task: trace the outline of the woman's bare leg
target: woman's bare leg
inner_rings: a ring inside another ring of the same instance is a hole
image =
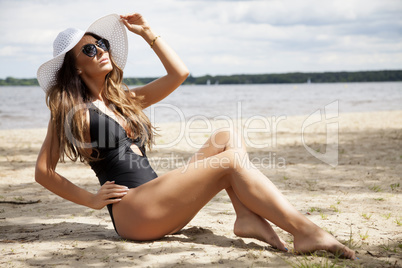
[[[130,190],[126,196],[118,203],[113,206],[115,220],[119,234],[127,238],[137,240],[147,240],[159,238],[175,230],[187,222],[214,196],[220,191],[231,187],[241,203],[256,214],[261,216],[294,235],[294,246],[296,251],[304,253],[321,249],[334,253],[338,252],[349,258],[355,258],[354,252],[341,244],[333,237],[311,222],[293,207],[279,191],[272,182],[248,161],[241,161],[248,155],[240,150],[226,150],[226,151],[202,160],[191,163],[184,167],[166,173],[152,181]]]
[[[289,251],[286,247],[286,243],[277,235],[270,224],[267,220],[251,211],[240,202],[236,195],[231,187],[226,189],[227,192],[230,198],[236,213],[236,220],[234,226],[234,232],[237,236],[247,238],[253,238],[265,242],[269,244],[273,247],[283,251]]]
[[[347,258],[355,259],[355,253],[335,239],[334,237],[317,226],[304,216],[291,205],[271,181],[266,178],[261,172],[250,163],[251,167],[246,169],[248,174],[240,175],[247,177],[242,180],[238,179],[231,184],[240,201],[247,207],[257,214],[267,219],[294,236],[294,248],[296,252],[303,253],[309,253],[318,250],[326,250],[335,254],[341,254]],[[257,182],[251,184],[246,182],[246,178],[252,178]],[[241,169],[240,174],[245,170]]]
[[[249,210],[238,198],[232,187],[226,188],[226,190],[231,199],[233,205],[236,212],[237,217],[234,230],[235,234],[242,237],[255,238],[268,243],[273,246],[282,250],[286,250],[284,241],[280,239],[267,221],[257,214]],[[192,157],[191,162],[218,154],[226,150],[233,149],[242,151],[246,153],[246,148],[241,135],[235,131],[220,131],[213,134],[199,151]],[[318,239],[315,243],[313,239],[304,239],[302,235],[295,235],[294,242],[294,247],[298,252],[303,253],[313,251],[320,248],[328,250],[332,252],[342,252],[346,251],[345,256],[354,256],[354,253],[342,245],[337,240],[317,226],[315,228],[307,228],[307,230],[315,231],[309,234]],[[257,172],[259,176],[266,177],[253,166],[253,170]],[[297,212],[306,220],[308,219]],[[276,187],[272,184],[275,189]]]
[[[231,187],[226,189],[236,213],[236,220],[234,226],[234,232],[237,236],[247,238],[254,238],[267,243],[276,248],[287,252],[287,250],[285,242],[279,238],[268,221],[251,211],[241,203]],[[190,159],[189,163],[215,155],[229,149],[235,149],[237,148],[246,151],[245,145],[241,135],[234,131],[216,131],[211,136],[192,158]]]
[[[120,202],[113,205],[113,213],[118,233],[123,237],[135,240],[150,240],[160,238],[181,228],[190,221],[199,210],[203,207],[218,193],[222,190],[230,187],[229,175],[233,172],[232,164],[234,160],[234,152],[227,151],[218,155],[202,160],[191,163],[181,168],[170,171],[136,188],[130,189],[127,194]],[[221,163],[223,159],[226,163]]]

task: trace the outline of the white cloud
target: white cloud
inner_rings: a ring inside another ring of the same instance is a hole
[[[0,0],[0,67],[0,76],[33,77],[39,65],[50,58],[52,54],[52,43],[58,32],[68,27],[76,27],[84,29],[101,16],[112,13],[127,13],[137,11],[141,13],[147,18],[151,25],[178,53],[189,67],[193,75],[218,74],[306,71],[400,69],[402,65],[401,57],[402,45],[402,21],[399,17],[402,12],[402,2],[398,0],[374,1],[351,0],[321,1],[316,0],[228,1],[205,1],[154,0],[144,1],[122,0],[110,1],[102,0],[78,1],[42,0],[38,1],[18,0]],[[127,76],[158,76],[165,72],[157,58],[141,38],[129,34],[130,48],[128,63],[125,71]]]
[[[11,46],[5,46],[1,48],[0,49],[0,57],[11,57],[16,54],[20,54],[22,52],[22,48],[21,47]]]

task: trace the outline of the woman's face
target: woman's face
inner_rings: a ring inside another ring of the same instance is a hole
[[[109,56],[109,52],[103,50],[96,45],[97,53],[94,57],[90,57],[85,54],[82,50],[85,45],[90,44],[96,44],[97,40],[92,36],[88,35],[84,35],[78,44],[73,48],[73,52],[76,57],[76,66],[78,74],[83,78],[90,79],[99,78],[99,77],[104,79],[107,74],[112,71],[113,67]]]

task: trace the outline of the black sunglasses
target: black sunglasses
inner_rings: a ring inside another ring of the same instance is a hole
[[[103,51],[108,52],[110,49],[110,44],[108,40],[104,39],[100,39],[96,41],[96,44],[88,44],[84,45],[81,51],[86,55],[89,57],[94,57],[98,52],[97,47],[101,48]]]

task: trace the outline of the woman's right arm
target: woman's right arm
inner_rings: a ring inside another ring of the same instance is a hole
[[[106,182],[96,194],[91,193],[86,190],[79,187],[57,173],[55,171],[59,158],[59,145],[52,122],[50,120],[48,128],[47,134],[38,156],[35,169],[35,180],[40,184],[52,192],[63,198],[78,204],[86,206],[95,209],[100,209],[107,205],[119,202],[121,199],[128,191],[127,187],[114,184],[114,182]]]

